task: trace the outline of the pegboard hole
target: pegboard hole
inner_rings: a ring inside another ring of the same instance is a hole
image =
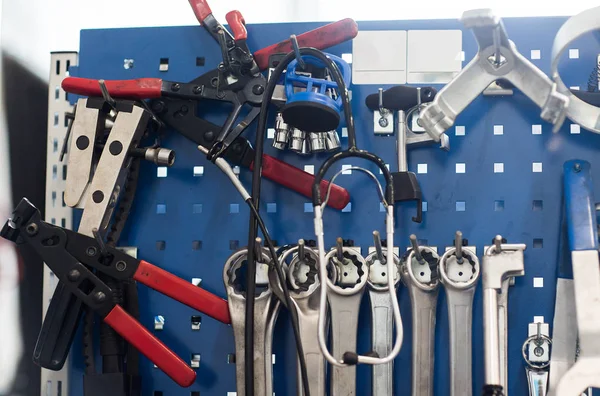
[[[161,391],[154,391],[153,394],[153,396],[163,396],[163,392]]]
[[[428,203],[425,201],[423,201],[422,204],[422,212],[427,212],[428,210]]]
[[[379,211],[382,212],[386,212],[386,209],[383,203],[380,202],[379,205]]]
[[[54,126],[58,126],[59,122],[59,115],[60,114],[56,113],[54,115]]]
[[[203,207],[203,205],[201,204],[193,204],[192,207],[192,213],[194,214],[198,214],[202,213]]]
[[[202,241],[198,240],[194,240],[193,242],[192,240],[192,250],[201,250],[202,248]]]
[[[60,97],[60,88],[61,87],[57,86],[55,88],[55,98],[57,101]]]
[[[343,213],[347,213],[351,212],[352,208],[352,204],[350,203],[348,203],[342,210]]]
[[[60,75],[60,69],[61,65],[60,60],[57,60],[56,63],[56,68],[55,66],[56,71],[56,75]]]
[[[227,356],[227,363],[230,364],[235,364],[236,362],[236,357],[235,353],[229,353]]]
[[[229,249],[232,250],[237,250],[239,247],[239,240],[230,240],[229,245]]]
[[[154,318],[154,329],[158,331],[162,331],[164,328],[165,320],[164,316],[160,315],[156,315]]]
[[[542,211],[543,209],[543,201],[541,200],[535,200],[533,201],[532,210],[535,211]]]
[[[456,126],[455,129],[455,136],[465,136],[466,131],[465,126]]]
[[[166,210],[167,210],[166,204],[157,204],[156,207],[156,213],[159,214],[166,214]]]
[[[570,127],[570,133],[573,134],[580,134],[581,132],[581,130],[580,125],[576,124],[571,124]]]
[[[458,174],[466,173],[466,164],[464,163],[457,163],[455,167],[455,172]]]
[[[541,173],[543,170],[543,164],[540,162],[536,162],[532,163],[532,172],[535,173]]]
[[[428,170],[428,164],[418,164],[417,167],[417,173],[420,174],[427,174]]]
[[[539,238],[537,238],[533,240],[533,248],[543,248],[543,239]]]
[[[535,135],[541,135],[542,133],[542,125],[536,124],[534,125],[532,125],[532,134]]]
[[[535,50],[531,50],[530,54],[530,58],[533,60],[537,60],[541,59],[541,50],[537,49],[533,49]]]
[[[61,227],[66,228],[66,218],[62,218],[61,221]]]
[[[166,248],[166,242],[164,241],[156,241],[156,250],[161,251],[165,250]]]
[[[196,331],[199,330],[201,325],[202,319],[200,315],[192,315],[190,319],[191,325],[191,329]]]
[[[304,212],[307,213],[312,213],[313,211],[313,204],[309,202],[310,203],[304,203]]]
[[[159,69],[159,71],[163,72],[167,72],[169,68],[169,58],[160,58]]]
[[[503,211],[504,209],[504,201],[502,200],[496,200],[494,203],[494,211]]]
[[[573,49],[569,49],[569,59],[578,59],[579,57],[579,49],[575,49],[577,48]]]
[[[53,152],[56,153],[58,152],[58,140],[59,139],[55,138],[53,140]]]
[[[52,179],[55,180],[57,179],[57,165],[53,165],[52,168]]]
[[[458,212],[462,212],[466,211],[466,202],[464,201],[456,201],[456,211]]]
[[[193,169],[193,175],[194,177],[198,177],[203,176],[204,172],[204,167],[202,166],[194,166]]]
[[[62,180],[66,180],[67,176],[67,166],[65,165],[63,165],[62,170]]]
[[[240,208],[239,205],[240,204],[230,204],[230,214],[235,214],[239,213]]]
[[[129,70],[133,68],[135,63],[134,59],[129,59],[125,58],[123,62],[123,66],[125,70]]]
[[[503,125],[494,125],[493,128],[493,134],[496,135],[503,135]]]
[[[198,391],[191,391],[190,394],[190,396],[200,396],[200,392]]]
[[[160,178],[166,178],[167,176],[168,170],[167,172],[167,167],[157,167],[157,177]]]
[[[197,353],[192,353],[191,355],[190,362],[190,366],[193,368],[199,368],[201,359],[201,354]]]
[[[196,66],[197,66],[201,67],[205,65],[205,57],[196,57]]]
[[[494,163],[494,173],[503,173],[504,171],[504,163]]]
[[[342,59],[349,64],[351,64],[353,59],[353,57],[352,53],[342,53]]]
[[[194,286],[201,287],[202,282],[202,278],[192,278],[191,282]]]
[[[277,211],[277,204],[275,203],[267,203],[267,213],[276,213]]]

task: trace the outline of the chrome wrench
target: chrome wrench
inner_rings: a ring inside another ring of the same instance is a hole
[[[524,263],[523,252],[526,248],[526,244],[502,244],[502,238],[499,234],[495,239],[493,245],[487,249],[484,256],[482,270],[484,301],[484,345],[485,367],[485,378],[484,395],[504,396],[507,388],[502,377],[502,362],[501,355],[506,353],[506,344],[502,347],[500,341],[500,331],[498,293],[503,291],[504,283],[512,276],[524,276]],[[506,326],[506,322],[502,325]]]
[[[342,359],[345,352],[356,350],[359,311],[362,298],[367,281],[369,270],[364,259],[355,249],[348,247],[343,247],[341,238],[338,238],[336,249],[329,252],[326,256],[326,261],[337,267],[338,276],[335,282],[328,281],[327,285],[329,289],[328,298],[331,315],[332,353],[336,359]],[[331,387],[330,396],[356,396],[356,365],[351,365],[346,367],[333,366],[331,376]]]
[[[316,252],[309,248],[304,246],[304,241],[300,240],[297,247],[288,250],[279,258],[282,263],[290,256],[294,256],[289,264],[288,279],[291,286],[290,296],[298,314],[298,322],[307,370],[309,386],[310,396],[325,396],[326,392],[325,361],[320,349],[317,338],[318,330],[320,291],[320,284],[318,276],[318,266],[319,258]],[[297,396],[304,396],[302,386],[300,370],[298,365]]]
[[[479,47],[478,53],[460,73],[438,93],[433,101],[421,114],[420,120],[427,133],[438,142],[443,133],[454,124],[456,117],[492,83],[500,79],[508,80],[542,109],[541,118],[553,124],[557,131],[564,121],[569,100],[564,94],[558,92],[552,81],[538,68],[520,53],[513,42],[509,39],[501,19],[488,9],[477,9],[464,12],[460,20],[466,27],[472,30]]]
[[[535,323],[537,330],[534,334],[531,334],[531,326],[534,324],[530,324],[530,334],[523,344],[522,349],[522,355],[526,365],[526,371],[530,396],[546,396],[548,392],[549,375],[548,368],[550,364],[550,356],[549,351],[552,341],[547,335],[542,333],[542,322]],[[545,324],[546,329],[549,327]]]
[[[436,310],[439,291],[439,280],[438,276],[439,256],[434,249],[424,246],[418,246],[416,236],[411,234],[411,243],[413,247],[405,261],[401,265],[401,275],[403,282],[409,290],[411,301],[413,327],[412,352],[412,396],[433,396],[434,349],[435,339]]]
[[[245,308],[246,300],[243,291],[236,285],[237,271],[242,267],[247,255],[248,249],[244,248],[233,254],[224,265],[223,278],[228,297],[228,301],[234,334],[236,354],[236,387],[238,395],[245,395],[244,346]],[[268,288],[258,293],[255,299],[255,316],[254,320],[255,330],[254,342],[255,346],[254,358],[255,362],[254,385],[254,395],[259,396],[272,396],[272,385],[267,376],[267,363],[271,366],[271,353],[266,356],[272,347],[266,347],[268,328],[272,326],[275,301],[271,289]],[[266,250],[261,249],[262,263],[257,262],[257,277],[264,275],[265,279],[257,280],[257,286],[268,286],[270,282],[266,279],[268,268],[266,264],[271,260]]]
[[[371,308],[372,326],[372,350],[380,356],[386,356],[392,351],[393,335],[393,317],[391,296],[388,291],[387,268],[387,262],[385,253],[381,243],[379,232],[373,231],[375,250],[366,257],[365,261],[369,267],[368,288]],[[386,396],[393,395],[393,362],[373,366],[372,396]],[[394,254],[395,268],[394,278],[396,287],[400,284],[399,268],[400,262],[398,256]]]
[[[462,233],[457,230],[454,243],[455,247],[447,249],[440,261],[439,271],[441,281],[445,288],[449,320],[450,350],[450,396],[472,395],[472,332],[473,300],[476,288],[480,275],[480,268],[479,261],[474,251],[463,246]]]

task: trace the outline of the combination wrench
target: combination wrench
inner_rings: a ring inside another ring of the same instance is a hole
[[[424,246],[418,246],[416,237],[413,233],[410,237],[412,248],[408,256],[401,265],[401,277],[409,292],[411,303],[413,327],[412,352],[412,396],[433,396],[434,355],[436,312],[439,289],[439,279],[438,270],[440,257],[434,249]]]
[[[305,246],[304,240],[300,240],[297,246],[288,250],[279,258],[280,262],[285,263],[287,258],[292,256],[288,271],[288,281],[290,285],[290,296],[297,312],[300,334],[307,370],[310,396],[325,396],[326,392],[325,361],[317,341],[320,294],[321,285],[318,276],[318,256],[315,251]],[[303,396],[304,392],[301,385],[301,376],[298,364],[298,377],[297,396]],[[334,272],[333,278],[337,279],[337,272]]]
[[[508,283],[508,278],[512,276],[524,276],[524,256],[525,244],[505,244],[499,234],[494,240],[494,245],[487,248],[484,256],[482,269],[484,309],[484,340],[485,378],[484,395],[505,396],[508,385],[503,377],[506,372],[506,360],[503,361],[502,356],[506,356],[507,350],[507,344],[501,345],[500,328],[504,329],[504,337],[506,337],[506,309],[502,315],[499,308],[499,293],[504,294],[503,299],[507,299]],[[504,315],[503,324],[500,318]]]
[[[356,350],[359,311],[362,298],[368,278],[369,270],[364,258],[353,248],[343,246],[341,238],[338,238],[336,248],[328,253],[325,257],[326,262],[337,267],[338,275],[335,282],[326,282],[330,293],[327,293],[331,315],[332,353],[335,358],[341,360],[346,352]],[[333,366],[331,374],[331,387],[330,396],[356,396],[356,365],[351,365],[345,367]]]
[[[272,386],[272,355],[271,351],[272,331],[279,307],[278,300],[274,297],[267,278],[268,271],[269,255],[265,249],[260,249],[261,257],[261,262],[257,262],[257,295],[255,299],[255,314],[254,323],[255,329],[254,342],[255,346],[254,359],[255,363],[254,384],[254,395],[259,396],[269,396],[273,395]],[[245,395],[244,348],[245,307],[246,302],[245,293],[242,288],[241,271],[247,257],[248,249],[244,248],[233,254],[226,262],[223,271],[223,278],[228,298],[228,302],[234,334],[236,357],[236,384],[237,394]],[[262,274],[264,279],[258,279]]]
[[[457,396],[472,395],[472,332],[473,300],[476,288],[480,275],[480,264],[475,252],[467,247],[463,247],[462,233],[457,230],[454,242],[454,247],[447,249],[441,259],[439,268],[440,278],[446,293],[450,332],[449,334],[450,350],[450,396]]]
[[[372,326],[372,350],[380,356],[385,356],[391,353],[393,340],[393,321],[392,300],[388,290],[387,260],[378,230],[373,232],[375,250],[367,256],[365,260],[369,268],[369,276],[367,282],[371,308]],[[393,395],[393,362],[379,365],[373,365],[372,396],[386,396]],[[396,288],[400,281],[399,268],[400,262],[398,256],[394,254],[395,270],[393,275]],[[402,326],[401,322],[397,325]]]

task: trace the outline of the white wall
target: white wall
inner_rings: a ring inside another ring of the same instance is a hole
[[[86,28],[133,27],[142,26],[197,25],[187,0],[108,0],[98,1],[76,0],[5,0],[4,4],[2,30],[6,49],[30,65],[38,75],[48,78],[48,52],[62,50],[77,50],[79,43],[79,30]],[[327,21],[350,17],[360,20],[406,19],[458,18],[463,10],[490,7],[502,16],[571,15],[598,4],[592,0],[581,0],[546,2],[516,0],[461,0],[457,1],[429,0],[425,7],[421,1],[371,0],[361,1],[348,0],[208,0],[218,19],[225,23],[225,13],[238,8],[245,16],[247,23],[303,21]]]

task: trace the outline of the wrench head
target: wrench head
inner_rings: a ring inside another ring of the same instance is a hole
[[[440,271],[440,279],[444,285],[458,289],[467,289],[472,287],[476,284],[480,274],[480,266],[479,261],[475,254],[466,248],[463,248],[463,253],[462,262],[461,264],[456,256],[456,249],[450,249],[444,254],[440,260],[439,273]]]
[[[367,281],[369,270],[364,258],[355,250],[344,246],[343,251],[343,257],[341,261],[337,259],[335,250],[330,251],[326,256],[327,262],[336,267],[337,273],[337,279],[330,282],[328,279],[328,286],[338,293],[345,294],[353,294],[363,289]]]
[[[247,254],[241,254],[230,265],[228,272],[229,277],[227,281],[228,285],[232,288],[235,293],[240,295],[246,298],[247,266]],[[263,252],[263,257],[256,264],[256,296],[257,298],[269,292],[270,292],[269,281],[269,258],[265,252]]]
[[[428,247],[421,247],[421,254],[424,260],[421,264],[411,249],[404,263],[404,271],[407,276],[406,282],[410,282],[419,288],[425,291],[433,291],[438,287],[440,282],[439,277],[439,265],[440,257],[434,250]]]
[[[378,258],[376,252],[372,252],[365,260],[369,269],[368,280],[368,284],[371,289],[379,291],[384,291],[388,290],[388,268],[387,263],[383,265]],[[398,285],[400,278],[399,268],[400,262],[399,258],[394,254],[394,281],[395,285]],[[383,251],[386,255],[386,250],[384,247]]]
[[[597,357],[591,358],[580,358],[562,378],[558,384],[553,395],[558,396],[578,396],[584,393],[589,388],[600,388],[600,358]]]

